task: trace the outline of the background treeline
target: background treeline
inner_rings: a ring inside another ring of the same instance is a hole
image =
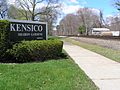
[[[90,8],[81,8],[74,14],[69,14],[64,17],[60,22],[60,25],[57,26],[57,30],[56,34],[61,35],[76,35],[81,34],[88,35],[89,32],[90,34],[91,28],[107,28],[111,30],[112,31],[120,31],[120,18],[119,14],[118,14],[114,16],[109,16],[105,18],[104,19],[103,14],[101,10]]]
[[[120,14],[116,12],[115,11],[116,15],[108,16],[110,17],[105,17],[102,12],[102,11],[97,9],[84,7],[85,8],[80,8],[77,12],[73,14],[69,14],[64,17],[60,22],[60,24],[61,25],[57,26],[57,32],[55,31],[53,31],[55,23],[57,23],[58,18],[62,15],[62,0],[15,0],[15,2],[11,3],[10,4],[9,0],[0,0],[0,19],[11,19],[26,20],[39,21],[43,21],[48,22],[49,34],[50,35],[54,34],[63,35],[72,35],[80,33],[81,34],[88,34],[90,29],[93,28],[99,28],[103,27],[108,28],[113,31],[120,31],[119,27],[120,25]],[[119,11],[120,11],[120,0],[113,0],[112,5],[110,5],[114,7]]]
[[[57,21],[58,16],[61,14],[60,9],[61,11],[61,5],[60,0],[15,0],[15,2],[11,3],[7,0],[0,0],[0,19],[10,19],[25,20],[40,21],[48,22],[49,34],[50,35],[52,34],[53,24],[55,24]]]

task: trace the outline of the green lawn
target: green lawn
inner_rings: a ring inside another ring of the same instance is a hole
[[[40,63],[34,63],[16,64],[0,64],[0,90],[98,90],[96,86],[94,84],[85,74],[72,60],[68,59],[63,59],[65,60],[51,60],[46,62]]]
[[[92,51],[102,55],[115,61],[120,62],[120,51],[115,50],[107,48],[100,46],[86,43],[81,42],[68,38],[64,39],[64,40],[72,43],[84,48]]]

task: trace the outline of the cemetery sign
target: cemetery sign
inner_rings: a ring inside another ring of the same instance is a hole
[[[30,40],[47,40],[47,23],[46,22],[42,22],[30,21],[16,20],[9,20],[10,22],[10,29],[9,27],[10,33],[10,40],[13,41]]]

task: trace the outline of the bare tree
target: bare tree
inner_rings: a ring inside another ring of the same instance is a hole
[[[77,35],[78,33],[79,24],[79,20],[77,16],[78,15],[71,14],[69,14],[65,16],[60,22],[60,28],[58,32],[60,33],[58,34],[65,35]]]
[[[103,17],[103,13],[100,9],[99,11],[100,21],[100,28],[106,27],[104,28],[109,28],[109,25],[108,24]]]
[[[49,13],[44,14],[40,15],[40,21],[44,21],[48,22],[49,33],[51,36],[53,28],[53,23],[54,25],[57,21],[58,16],[62,15],[61,14],[61,7],[60,9],[61,5],[58,5],[54,8],[50,8],[50,9]],[[44,10],[42,11],[45,11],[45,7],[41,8]]]
[[[29,16],[29,12],[25,11],[22,9],[18,8],[13,5],[9,5],[8,14],[8,18],[11,19],[25,20],[29,20],[27,19],[26,18],[23,14],[21,14],[27,12]],[[30,18],[30,16],[26,17],[29,18]],[[22,12],[23,13],[21,13],[21,12]]]
[[[92,27],[95,27],[100,26],[101,22],[100,24],[100,18],[98,14],[94,12],[91,8],[80,8],[77,12],[78,17],[79,17],[80,22],[84,27],[85,25],[86,31],[86,35],[88,35],[89,31]]]
[[[100,18],[99,13],[97,13],[93,10],[90,8],[80,8],[77,12],[76,14],[69,14],[64,17],[60,22],[60,28],[58,32],[60,33],[58,34],[65,35],[78,35],[79,33],[79,27],[84,26],[85,26],[86,32],[86,36],[88,34],[90,29],[94,27],[100,27]]]
[[[19,15],[23,16],[23,18],[24,16],[26,20],[39,21],[43,21],[48,22],[48,29],[49,27],[48,31],[49,29],[48,33],[51,35],[52,34],[53,24],[56,23],[57,19],[60,14],[61,10],[60,12],[61,4],[60,5],[59,0],[16,0],[16,5]]]
[[[51,9],[52,10],[59,7],[61,5],[58,4],[59,0],[17,0],[16,4],[17,2],[17,6],[20,6],[18,7],[22,9],[26,12],[21,12],[21,10],[19,11],[23,14],[22,15],[26,17],[27,20],[29,20],[29,19],[33,21],[39,19],[37,18],[41,15],[47,15],[51,13]],[[45,3],[44,8],[43,10],[43,7],[39,6],[42,4],[40,3]]]
[[[100,13],[99,11],[100,17],[100,27],[101,29],[104,21],[103,16],[103,12],[100,10],[99,9]]]
[[[107,21],[110,29],[110,30],[115,31],[120,31],[120,27],[119,29],[120,25],[120,17],[118,16],[110,16],[112,17],[107,17],[106,23]]]
[[[118,9],[116,10],[120,11],[120,0],[114,0],[114,6]]]
[[[4,17],[5,19],[7,15],[7,11],[8,9],[6,0],[0,0],[0,18],[4,19]]]

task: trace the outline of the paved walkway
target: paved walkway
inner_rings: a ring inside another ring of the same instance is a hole
[[[71,57],[79,66],[92,80],[100,89],[101,90],[120,90],[120,63],[115,62],[107,58],[105,58],[105,57],[90,51],[82,48],[78,46],[68,43],[65,42],[64,45],[64,49]]]

